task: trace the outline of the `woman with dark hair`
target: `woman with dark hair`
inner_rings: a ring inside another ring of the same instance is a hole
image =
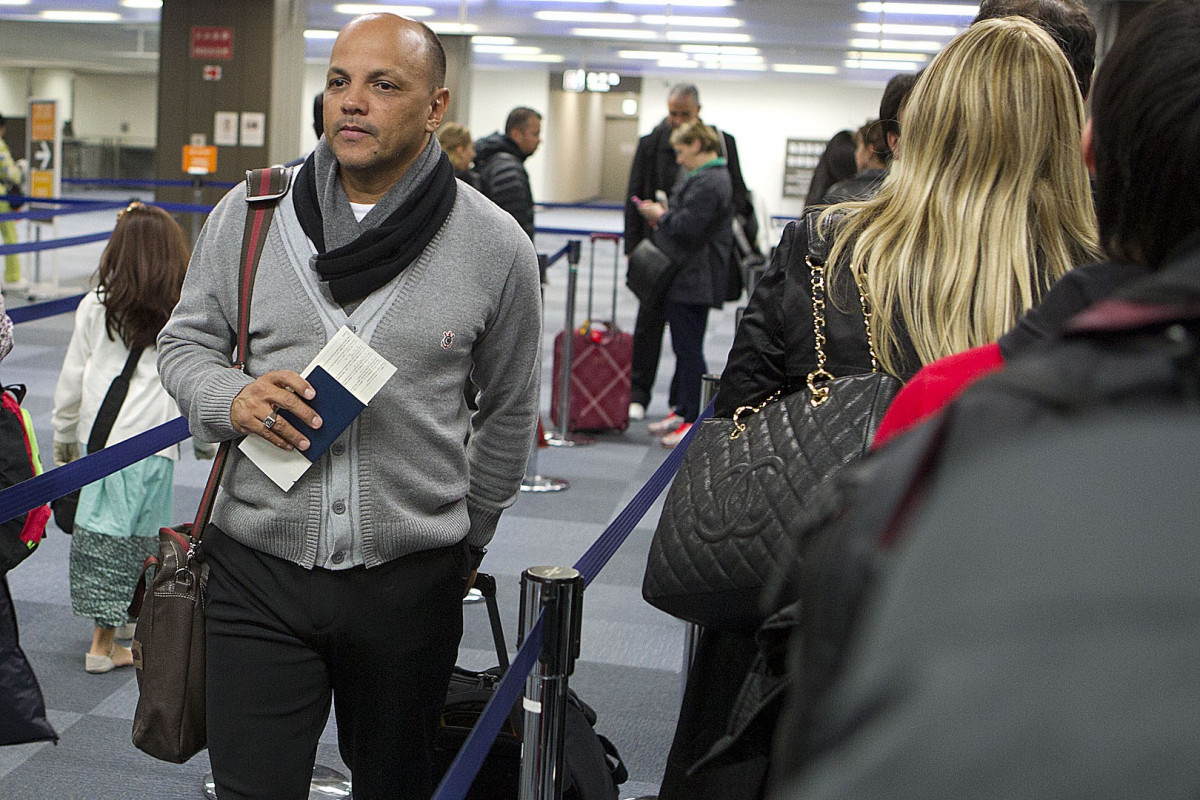
[[[155,341],[179,298],[190,252],[182,228],[164,210],[134,201],[122,212],[97,269],[97,289],[85,295],[76,312],[75,325],[55,392],[53,416],[55,465],[72,462],[85,449],[102,403],[114,379],[133,365],[128,391],[105,443],[115,444],[179,416],[179,409],[163,388],[156,372]],[[180,456],[175,445],[81,489],[71,547],[70,580],[73,611],[94,621],[92,643],[84,661],[87,673],[101,673],[132,664],[131,650],[115,643],[117,630],[127,623],[126,610],[145,558],[156,553],[158,528],[171,524],[174,462]]]
[[[829,189],[836,184],[855,175],[857,168],[854,155],[856,146],[852,132],[848,130],[842,130],[831,137],[817,163],[805,199],[805,206],[821,203]]]

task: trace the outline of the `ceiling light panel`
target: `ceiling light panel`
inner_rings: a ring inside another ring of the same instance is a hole
[[[117,22],[121,21],[121,14],[114,12],[53,10],[47,10],[40,13],[40,17],[45,20],[63,22],[87,22],[94,23]]]
[[[553,22],[573,22],[587,24],[633,24],[638,20],[633,14],[594,12],[555,11],[546,10],[535,12],[533,16],[538,20]]]
[[[738,55],[760,55],[761,51],[756,47],[697,44],[682,44],[679,49],[681,52],[690,53],[712,53]]]
[[[337,13],[356,16],[377,13],[390,13],[407,17],[426,17],[433,16],[435,12],[432,8],[421,6],[414,6],[371,4],[344,3],[333,6]]]
[[[616,5],[627,6],[654,6],[658,7],[667,6],[674,8],[722,8],[731,7],[736,4],[735,0],[613,0]]]
[[[535,55],[543,52],[542,48],[531,46],[499,45],[474,44],[472,48],[474,52],[479,53],[517,54],[530,55]]]
[[[978,5],[967,5],[938,3],[882,2],[863,2],[858,4],[858,9],[866,13],[881,14],[973,17],[977,15],[979,9]]]
[[[844,66],[849,69],[872,70],[890,70],[893,72],[914,72],[922,66],[918,63],[891,61],[871,61],[867,60],[861,61],[854,61],[848,60],[844,62]]]
[[[121,6],[134,9],[158,9],[162,7],[162,0],[121,0]]]
[[[666,31],[665,38],[669,41],[693,43],[747,43],[753,40],[748,34],[711,32],[677,31]]]
[[[696,27],[729,28],[743,27],[744,23],[741,19],[726,17],[715,17],[681,16],[673,15],[645,15],[641,17],[641,23],[648,25],[670,25]]]
[[[621,50],[617,52],[619,58],[631,60],[666,60],[675,59],[680,60],[689,58],[684,54],[672,51]]]
[[[863,52],[851,51],[846,53],[847,58],[863,60],[911,62],[922,63],[928,60],[928,55],[917,53],[876,51]]]
[[[777,72],[799,74],[837,74],[838,70],[837,67],[824,65],[790,64],[788,63],[777,63],[772,66],[772,69]]]
[[[564,56],[555,54],[530,54],[508,53],[500,56],[501,60],[511,62],[555,63],[561,63],[566,60]]]
[[[661,36],[654,31],[624,28],[575,28],[571,30],[571,34],[578,37],[623,40],[636,40],[649,41],[657,39]]]
[[[908,50],[935,53],[939,51],[944,47],[944,43],[935,41],[912,41],[892,39],[875,39],[855,38],[849,40],[849,45],[856,48],[869,49]]]
[[[927,25],[886,23],[869,23],[862,22],[854,24],[853,28],[856,32],[893,35],[912,35],[954,37],[963,29],[953,26]]]
[[[472,44],[507,45],[514,45],[517,41],[514,37],[500,36],[477,36],[472,39]]]
[[[304,39],[319,40],[333,40],[337,38],[339,32],[334,30],[310,29],[306,29],[303,33]]]
[[[471,23],[430,21],[426,23],[428,27],[436,33],[441,34],[472,34],[477,33],[480,29],[479,25]]]

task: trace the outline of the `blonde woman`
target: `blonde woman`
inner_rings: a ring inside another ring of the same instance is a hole
[[[1080,147],[1084,107],[1071,68],[1053,39],[1032,22],[1012,17],[977,23],[950,43],[924,71],[906,105],[902,146],[878,194],[870,200],[834,205],[822,216],[832,233],[828,281],[832,301],[825,306],[827,370],[836,377],[870,371],[871,360],[855,280],[864,286],[872,307],[872,330],[881,368],[903,380],[939,357],[995,340],[1067,270],[1095,256],[1097,242],[1096,223]],[[790,223],[738,327],[716,401],[716,414],[730,416],[738,406],[759,403],[779,389],[786,394],[803,389],[815,363],[811,272],[807,265],[808,243],[803,224]],[[758,654],[754,632],[705,629],[701,635],[659,797],[664,800],[761,797],[766,759],[751,746],[732,763],[686,773],[723,734],[740,685]]]
[[[878,194],[870,200],[832,205],[821,218],[833,231],[829,264],[832,302],[826,310],[828,369],[835,376],[868,371],[870,361],[855,281],[864,286],[873,311],[872,332],[882,369],[903,379],[938,358],[995,341],[1070,268],[1096,257],[1096,221],[1080,147],[1084,108],[1069,64],[1051,37],[1029,20],[1010,17],[977,23],[949,44],[926,69],[910,97],[905,118],[905,142]],[[801,225],[787,227],[772,265],[760,283],[737,332],[717,402],[717,414],[731,415],[738,405],[758,403],[780,388],[787,394],[802,387],[814,364],[810,271],[804,262],[809,246]]]

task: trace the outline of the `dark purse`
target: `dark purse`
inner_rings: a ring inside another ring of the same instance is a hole
[[[144,348],[139,347],[130,351],[121,373],[114,378],[102,402],[92,427],[87,445],[87,454],[98,452],[104,448],[120,410],[128,393],[129,385]],[[73,534],[77,509],[81,490],[77,489],[54,500],[50,503],[56,525],[65,533]]]
[[[816,367],[807,377],[807,389],[781,398],[779,391],[759,405],[738,407],[733,418],[705,420],[688,448],[668,496],[651,544],[642,592],[648,603],[672,615],[697,624],[716,628],[754,630],[766,616],[759,610],[759,596],[769,580],[795,556],[790,531],[803,529],[813,494],[843,468],[866,454],[885,411],[901,385],[896,378],[878,370],[871,333],[869,303],[859,287],[872,363],[871,373],[835,378],[825,370],[824,333],[825,288],[823,239],[814,237],[815,222],[810,219],[810,251],[807,261],[812,273]]]
[[[132,648],[139,692],[132,733],[133,744],[139,749],[160,760],[183,764],[206,746],[205,667],[205,627],[204,608],[209,570],[200,550],[201,538],[207,526],[231,444],[228,440],[220,445],[194,523],[160,529],[158,555],[147,560],[137,593],[128,611],[137,622]],[[249,171],[247,199],[252,208],[248,211],[242,245],[237,338],[237,368],[244,369],[247,355],[249,312],[256,271],[275,206],[290,186],[291,173],[283,168]]]
[[[640,241],[628,258],[627,286],[641,302],[657,302],[664,294],[679,267],[648,237]]]

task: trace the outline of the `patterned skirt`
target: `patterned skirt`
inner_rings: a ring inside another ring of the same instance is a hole
[[[135,536],[119,538],[93,532],[76,525],[72,539],[69,571],[72,606],[76,615],[92,618],[97,627],[112,628],[121,626],[129,620],[127,609],[132,598],[145,559],[157,553],[157,537]]]

